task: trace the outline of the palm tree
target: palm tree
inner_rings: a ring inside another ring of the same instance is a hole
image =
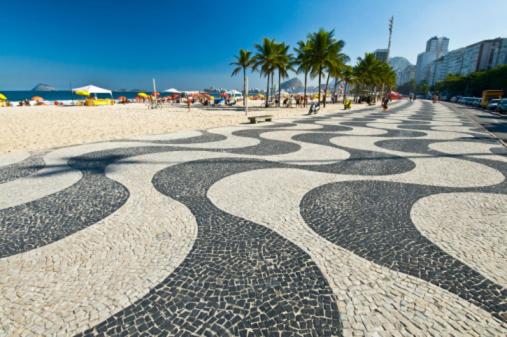
[[[326,69],[328,72],[328,74],[326,82],[326,86],[324,96],[324,108],[326,105],[326,100],[329,84],[330,77],[333,77],[335,80],[335,87],[334,91],[336,92],[337,80],[343,76],[343,71],[345,67],[347,62],[350,60],[348,56],[342,53],[341,54],[341,50],[345,44],[343,40],[336,41],[336,46],[333,46],[333,50],[336,54],[331,54],[326,61]]]
[[[354,69],[354,77],[356,78],[356,82],[360,84],[362,89],[366,88],[371,93],[376,93],[378,87],[384,85],[390,88],[395,85],[396,77],[395,73],[388,63],[377,60],[372,53],[366,53],[364,58],[358,58],[358,62]]]
[[[296,53],[296,57],[295,62],[298,66],[296,70],[297,73],[304,73],[304,97],[303,102],[305,108],[306,106],[307,82],[309,72],[311,71],[311,50],[310,48],[311,42],[309,39],[306,41],[299,41],[296,48],[294,49]]]
[[[292,70],[293,65],[294,63],[292,54],[288,53],[290,46],[282,42],[276,45],[276,49],[275,66],[278,71],[278,106],[281,107],[281,79],[288,77],[288,71]]]
[[[324,70],[336,61],[336,56],[340,51],[343,46],[343,41],[336,41],[334,37],[334,30],[328,31],[321,29],[317,32],[309,35],[308,38],[310,41],[310,53],[311,73],[312,77],[318,77],[318,89],[319,87],[318,97],[319,103],[321,99],[322,74],[324,74]]]
[[[379,75],[379,82],[389,90],[389,91],[395,86],[396,82],[396,74],[392,67],[387,63],[386,62],[382,62],[380,63],[378,77]]]
[[[269,98],[269,91],[270,79],[274,74],[276,57],[277,53],[277,44],[274,39],[263,38],[263,44],[256,44],[254,48],[258,51],[252,60],[252,67],[254,71],[260,70],[261,76],[266,76],[267,78],[266,103],[265,101],[266,108],[268,106]]]
[[[370,93],[377,82],[379,65],[379,61],[375,57],[373,53],[366,53],[364,58],[358,58],[358,62],[354,69],[354,75],[360,85],[360,89],[364,90],[365,86]]]
[[[246,87],[246,73],[247,69],[251,66],[252,62],[251,52],[241,49],[240,48],[239,53],[240,54],[235,57],[235,61],[229,65],[234,65],[237,67],[233,71],[231,76],[234,76],[238,74],[242,71],[243,73],[243,98],[244,96],[243,104],[245,107],[246,103],[247,98],[248,100],[248,95]]]

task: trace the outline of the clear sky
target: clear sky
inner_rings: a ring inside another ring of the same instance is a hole
[[[231,78],[229,65],[239,48],[250,49],[265,36],[293,44],[318,28],[335,29],[336,36],[346,42],[345,52],[354,60],[365,52],[387,46],[387,20],[393,14],[395,19],[391,56],[405,56],[414,64],[419,52],[423,51],[427,39],[434,35],[450,37],[450,49],[459,48],[483,39],[507,36],[507,0],[280,0],[230,1],[164,0],[135,1],[89,0],[85,1],[49,0],[0,0],[0,89],[28,90],[38,83],[48,83],[61,89],[91,83],[111,88],[148,88],[154,76],[161,88],[200,89],[210,86],[241,88],[242,77]],[[252,74],[251,87],[264,87],[264,80]]]

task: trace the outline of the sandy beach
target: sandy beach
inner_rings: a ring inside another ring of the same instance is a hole
[[[183,130],[195,130],[248,123],[243,111],[231,110],[224,108],[206,108],[199,105],[192,106],[190,113],[185,105],[173,105],[157,109],[149,110],[145,104],[135,104],[119,105],[100,107],[67,107],[41,106],[0,108],[0,153],[6,153],[20,151],[34,151],[63,146],[155,134],[160,134]],[[273,108],[265,109],[257,107],[263,102],[257,101],[249,103],[252,108],[248,115],[272,114],[275,120],[281,118],[306,114],[309,108]],[[339,111],[344,106],[340,104],[328,104],[326,108],[321,108],[320,114]],[[363,105],[355,105],[355,109]]]

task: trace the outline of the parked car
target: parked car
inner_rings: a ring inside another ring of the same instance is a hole
[[[473,97],[466,97],[462,98],[462,104],[467,105],[471,105],[472,101],[473,101]]]
[[[507,113],[507,99],[503,98],[499,103],[497,107],[497,111],[503,113]]]
[[[474,97],[471,102],[471,105],[474,107],[480,108],[481,107],[482,99],[483,98]]]
[[[456,103],[459,98],[459,96],[453,96],[450,100],[450,102],[455,103]]]
[[[494,112],[497,108],[499,103],[500,103],[501,99],[491,99],[488,104],[487,107],[488,110],[493,110]]]

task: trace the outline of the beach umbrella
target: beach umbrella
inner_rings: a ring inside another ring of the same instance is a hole
[[[90,92],[89,92],[85,90],[78,90],[74,91],[75,94],[80,96],[84,96],[86,97],[90,96]]]
[[[137,96],[143,98],[147,98],[149,97],[146,93],[142,92],[141,92],[137,94]]]
[[[39,96],[35,96],[30,99],[34,101],[41,102],[45,100],[41,97]]]
[[[7,98],[4,94],[0,93],[0,100],[4,101],[8,99]]]
[[[165,90],[165,92],[173,94],[177,94],[181,93],[180,91],[174,88],[169,88],[171,89]]]

